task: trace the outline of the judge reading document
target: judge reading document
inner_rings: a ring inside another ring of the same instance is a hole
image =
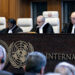
[[[71,22],[67,24],[65,24],[64,29],[63,27],[62,33],[68,33],[75,34],[75,12],[72,12],[71,15],[70,20],[71,18]]]
[[[21,28],[20,28],[16,25],[16,21],[13,19],[9,19],[8,22],[8,28],[6,28],[0,31],[0,33],[7,33],[9,34],[12,33],[10,34],[17,33],[23,32]]]
[[[40,16],[37,17],[37,25],[36,32],[39,34],[50,34],[54,33],[53,30],[52,26],[48,23],[45,23],[45,18],[44,17],[40,15]]]

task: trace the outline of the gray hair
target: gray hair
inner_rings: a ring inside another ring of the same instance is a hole
[[[46,56],[43,54],[39,52],[32,52],[28,54],[26,61],[26,71],[29,72],[40,73],[41,69],[41,68],[46,66]]]
[[[41,15],[40,14],[37,18],[37,19],[40,18],[41,20],[41,21],[45,22],[45,17]]]
[[[43,16],[42,21],[45,22],[45,17],[44,18]]]
[[[57,66],[56,64],[55,71],[56,72],[62,73],[62,75],[73,75],[71,74],[75,75],[75,66],[69,63],[65,62],[63,62],[59,63]],[[62,70],[62,71],[61,72],[61,70]]]

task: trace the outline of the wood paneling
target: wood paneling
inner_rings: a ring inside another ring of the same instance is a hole
[[[0,0],[0,16],[4,16],[4,17],[8,18],[9,14],[9,10],[8,12],[9,8],[8,4],[9,0]]]
[[[9,2],[10,10],[9,8],[10,18],[18,19],[16,18],[19,18],[30,17],[30,11],[31,13],[30,8],[30,2],[29,2],[25,0],[10,0]]]
[[[20,17],[20,5],[19,1],[21,0],[9,0],[9,18],[11,18],[18,19],[16,18]]]
[[[31,9],[30,5],[31,7],[31,2],[34,1],[34,2],[37,1],[35,2],[39,1],[37,2],[42,1],[47,1],[45,0],[38,0],[40,1],[36,0],[28,0],[30,1],[24,0],[0,0],[0,16],[4,16],[8,18],[15,18],[15,19],[19,17],[30,17],[31,15]],[[60,14],[61,12],[60,13],[61,8],[61,4],[60,6],[61,2],[60,1],[62,0],[47,0],[48,6],[48,10],[58,10]]]
[[[29,17],[27,18],[31,17],[31,1],[21,0],[20,1],[20,17],[27,17],[25,18]]]
[[[47,7],[48,11],[59,11],[59,16],[61,20],[61,0],[0,0],[0,16],[4,16],[8,19],[9,18],[14,18],[14,19],[27,17],[31,17],[31,2],[34,1],[34,2],[37,1],[35,2],[43,1],[47,1],[48,6]]]

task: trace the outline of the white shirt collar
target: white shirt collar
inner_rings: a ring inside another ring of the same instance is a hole
[[[75,29],[75,24],[73,26]]]
[[[43,28],[46,24],[45,22],[40,28]]]
[[[13,33],[13,31],[12,30],[17,26],[15,25],[10,29],[9,29],[8,33]]]
[[[43,33],[43,28],[46,24],[45,22],[39,29],[39,33]]]
[[[75,24],[74,24],[72,28],[72,34],[74,34]]]

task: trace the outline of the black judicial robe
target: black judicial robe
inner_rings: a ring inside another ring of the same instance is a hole
[[[14,33],[24,32],[22,30],[22,29],[17,26],[11,31]],[[8,33],[9,29],[10,28],[8,28],[1,30],[0,33]]]
[[[43,28],[43,34],[53,34],[54,32],[52,27],[48,22]],[[36,31],[39,35],[39,28],[36,28]]]

